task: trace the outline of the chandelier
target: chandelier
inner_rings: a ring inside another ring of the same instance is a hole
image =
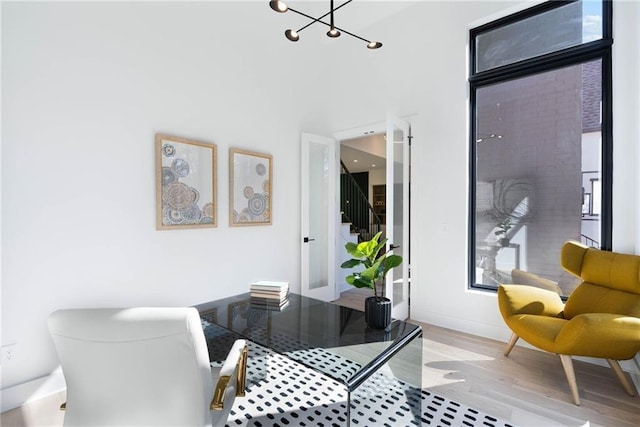
[[[366,42],[369,49],[377,49],[381,47],[383,43],[376,41],[371,41],[336,26],[335,27],[334,12],[353,1],[354,0],[348,0],[339,6],[335,8],[333,0],[330,0],[330,11],[326,13],[318,18],[313,17],[290,7],[283,1],[278,0],[270,0],[269,4],[272,9],[279,13],[283,13],[290,11],[305,17],[312,21],[298,30],[286,29],[285,34],[286,38],[293,42],[297,42],[300,38],[299,33],[316,22],[326,25],[329,29],[326,35],[332,38],[337,38],[343,33]],[[322,20],[324,18],[330,15],[330,22],[328,23]]]

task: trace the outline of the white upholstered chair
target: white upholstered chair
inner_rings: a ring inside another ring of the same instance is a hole
[[[211,370],[207,346],[198,311],[194,308],[120,308],[116,309],[72,309],[55,311],[48,318],[49,330],[55,344],[67,386],[67,400],[65,404],[65,426],[212,426],[224,425],[236,395],[243,395],[246,371],[247,349],[245,340],[236,340],[222,368]]]

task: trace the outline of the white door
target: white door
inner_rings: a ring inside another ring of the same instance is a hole
[[[388,239],[388,250],[395,254],[403,257],[403,262],[399,268],[392,269],[387,276],[385,286],[385,296],[392,300],[392,317],[403,320],[409,317],[409,171],[409,124],[402,120],[388,113],[387,119],[386,142],[387,146],[386,181],[386,235]]]
[[[301,212],[301,255],[301,291],[302,295],[326,301],[331,301],[338,298],[335,282],[336,254],[336,229],[339,218],[336,187],[338,172],[338,160],[336,146],[336,140],[329,138],[302,132],[301,139],[301,197],[302,201]]]

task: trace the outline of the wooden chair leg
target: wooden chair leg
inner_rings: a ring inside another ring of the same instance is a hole
[[[573,367],[571,356],[567,355],[559,354],[561,362],[571,390],[573,396],[574,402],[578,407],[581,404],[580,399],[578,392],[577,384],[575,374]]]
[[[504,355],[505,357],[509,357],[508,356],[515,345],[519,338],[516,333],[512,333],[512,335],[509,341],[505,350]]]
[[[631,396],[636,396],[636,394],[633,386],[632,386],[617,360],[610,359],[606,359],[612,369],[621,383],[626,392]]]

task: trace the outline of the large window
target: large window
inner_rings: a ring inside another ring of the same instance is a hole
[[[501,283],[522,283],[555,290],[567,296],[576,286],[575,278],[561,269],[559,257],[562,244],[570,238],[601,249],[611,248],[611,142],[611,3],[599,1],[576,1],[572,2],[548,2],[475,29],[471,30],[471,88],[470,199],[470,285],[494,290]]]

